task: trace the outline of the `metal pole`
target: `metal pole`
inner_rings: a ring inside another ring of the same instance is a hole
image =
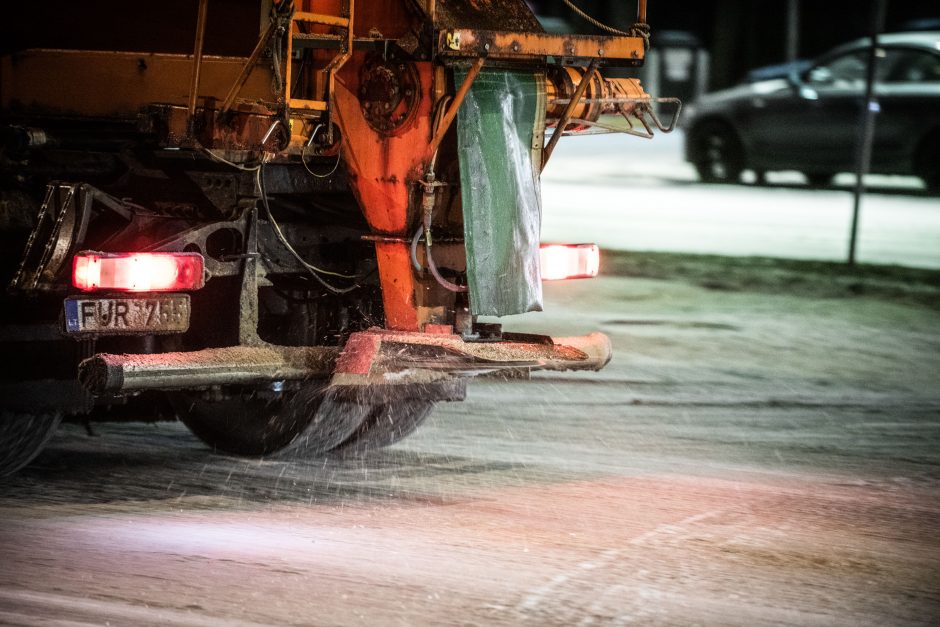
[[[426,151],[425,158],[432,159],[440,144],[443,138],[456,116],[460,107],[481,69],[485,61],[485,57],[480,57],[474,62],[456,93],[439,125],[434,131],[434,135]]]
[[[227,112],[232,106],[238,94],[248,79],[252,70],[266,47],[271,36],[274,32],[276,28],[276,23],[273,19],[268,24],[244,66],[235,82],[230,89],[219,111],[223,113]]]
[[[208,0],[200,0],[199,3],[194,50],[190,92],[188,106],[188,112],[191,124],[195,111],[199,87],[206,19]]]
[[[878,35],[883,28],[886,8],[886,0],[872,0],[870,31],[871,45],[868,51],[865,100],[859,127],[859,134],[856,165],[856,182],[854,190],[853,208],[847,264],[853,266],[856,262],[857,237],[861,199],[864,189],[863,177],[870,165],[875,122],[875,116],[880,108],[874,93],[874,86],[877,63]]]
[[[788,0],[787,7],[787,21],[786,60],[792,63],[798,58],[799,48],[799,31],[800,9],[800,0]]]
[[[564,132],[574,111],[577,107],[587,88],[597,72],[598,64],[598,58],[593,58],[568,103],[561,117],[557,123],[554,131],[549,141],[542,151],[542,156],[541,171],[543,171],[557,144]]]

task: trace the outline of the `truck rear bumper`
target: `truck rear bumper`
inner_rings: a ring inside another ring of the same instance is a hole
[[[203,388],[221,385],[259,385],[282,381],[332,377],[329,385],[338,392],[360,393],[377,385],[415,389],[414,395],[424,397],[434,388],[444,397],[432,400],[457,400],[462,397],[462,385],[444,385],[466,377],[503,370],[600,370],[611,358],[610,340],[603,334],[595,333],[577,337],[553,338],[545,336],[507,334],[497,341],[465,341],[458,335],[402,332],[373,329],[352,334],[345,347],[289,347],[269,345],[204,349],[199,351],[127,355],[99,353],[79,365],[79,381],[94,394],[110,394],[148,390],[165,390]]]

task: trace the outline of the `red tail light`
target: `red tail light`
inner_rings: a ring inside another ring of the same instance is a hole
[[[75,256],[73,262],[73,286],[85,291],[110,290],[137,292],[188,290],[201,289],[204,285],[204,259],[199,253],[108,253],[82,252]]]
[[[599,247],[595,244],[575,244],[571,245],[542,245],[540,249],[540,267],[542,280],[554,280],[595,277],[599,270]]]

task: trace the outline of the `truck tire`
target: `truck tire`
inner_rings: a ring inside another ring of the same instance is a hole
[[[61,419],[61,414],[56,412],[33,414],[4,410],[0,412],[0,477],[12,474],[25,466],[39,454],[55,432]]]
[[[171,398],[180,419],[196,436],[215,450],[220,452],[244,456],[317,457],[336,447],[350,437],[366,419],[374,408],[369,405],[335,399],[324,393],[320,385],[273,395],[266,395],[253,391],[238,393],[221,400],[210,400],[184,393],[173,394]]]
[[[379,405],[353,434],[332,452],[341,457],[351,457],[361,455],[370,451],[391,445],[401,440],[416,430],[430,414],[434,406],[434,402],[410,399],[401,403]]]

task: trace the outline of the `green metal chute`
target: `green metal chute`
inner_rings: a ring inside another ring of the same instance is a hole
[[[484,69],[479,73],[459,111],[457,130],[471,310],[472,314],[502,316],[542,310],[542,295],[539,262],[541,207],[539,180],[545,109],[544,74]],[[458,70],[455,78],[459,85],[467,72]]]

